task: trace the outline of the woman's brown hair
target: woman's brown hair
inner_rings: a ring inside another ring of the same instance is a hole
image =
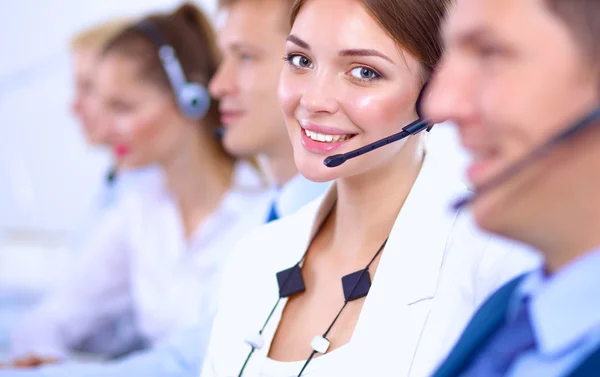
[[[207,87],[210,80],[217,70],[220,59],[220,55],[216,43],[215,33],[209,20],[198,7],[190,3],[184,3],[173,12],[165,14],[161,13],[148,15],[141,22],[148,22],[161,34],[163,39],[172,46],[184,72],[187,81],[201,84]],[[165,90],[173,93],[173,100],[177,101],[167,75],[159,59],[158,46],[153,42],[134,24],[124,30],[113,38],[104,48],[103,55],[116,54],[133,59],[139,64],[139,74],[145,79]],[[213,137],[220,126],[220,119],[217,102],[211,99],[211,105],[207,114],[202,121],[209,137],[213,138],[218,150],[227,155],[220,142]]]
[[[442,47],[440,31],[442,21],[452,0],[358,0],[390,36],[401,46],[412,54],[421,62],[424,82],[429,80],[434,69],[442,54]],[[292,8],[291,17],[292,26],[299,12],[306,0],[296,0]]]

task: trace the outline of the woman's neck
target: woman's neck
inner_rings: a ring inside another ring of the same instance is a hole
[[[198,140],[192,139],[188,145],[180,150],[177,156],[163,165],[167,184],[178,205],[185,230],[186,237],[190,236],[200,223],[217,208],[223,196],[232,185],[234,164],[232,160],[223,156],[217,150],[211,150],[210,146],[204,145]]]
[[[423,135],[409,138],[398,156],[378,168],[363,174],[337,180],[337,197],[336,208],[332,217],[333,243],[337,245],[348,245],[347,250],[364,250],[362,246],[385,241],[418,175],[421,168],[425,152]],[[354,244],[359,247],[349,247]]]

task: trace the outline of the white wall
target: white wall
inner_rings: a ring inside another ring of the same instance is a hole
[[[86,148],[78,128],[68,111],[72,88],[67,42],[74,33],[86,26],[114,16],[143,14],[148,11],[168,9],[181,1],[174,0],[22,0],[16,1],[0,0],[0,116],[0,233],[8,231],[42,231],[62,232],[71,230],[76,220],[90,200],[107,165],[107,157],[104,153]],[[215,9],[215,0],[195,0],[212,15]]]

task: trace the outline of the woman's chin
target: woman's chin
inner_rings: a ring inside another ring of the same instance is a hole
[[[300,174],[301,174],[307,179],[314,182],[320,183],[329,182],[334,180],[337,179],[337,175],[333,174],[328,174],[315,171],[315,169],[310,170],[300,169]]]
[[[324,157],[314,155],[310,156],[306,156],[304,153],[300,156],[296,155],[295,161],[299,172],[301,174],[307,179],[311,181],[320,183],[332,181],[339,177],[338,168],[328,168],[323,163]]]

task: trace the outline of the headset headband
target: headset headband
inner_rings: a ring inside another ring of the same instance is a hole
[[[191,119],[198,120],[205,116],[210,107],[210,97],[205,87],[200,84],[187,81],[182,65],[176,55],[175,49],[168,42],[165,37],[152,22],[146,19],[135,25],[133,28],[139,31],[151,42],[158,48],[158,56],[175,95],[177,99],[178,105],[182,112]]]
[[[183,69],[176,55],[175,50],[167,41],[163,35],[149,20],[143,20],[135,27],[142,32],[158,49],[158,54],[169,80],[176,94],[180,91],[187,82]]]

